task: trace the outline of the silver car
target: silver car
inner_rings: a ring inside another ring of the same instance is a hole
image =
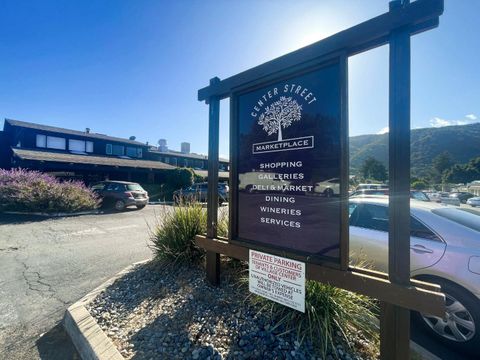
[[[472,197],[466,201],[466,204],[471,206],[474,207],[480,207],[480,197]]]
[[[411,200],[411,238],[410,242],[411,256],[411,277],[417,279],[439,284],[446,295],[447,312],[444,318],[436,317],[415,313],[420,323],[443,342],[471,352],[480,349],[480,216],[461,208],[420,201]],[[366,261],[376,270],[388,272],[388,196],[368,198],[350,198],[349,208],[350,220],[350,261]]]

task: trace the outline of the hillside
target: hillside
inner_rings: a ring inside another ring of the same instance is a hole
[[[412,175],[417,176],[425,176],[432,163],[432,159],[443,152],[448,151],[453,159],[454,163],[466,163],[472,158],[480,156],[480,122],[475,124],[452,126],[437,128],[425,128],[412,130],[411,135],[411,155]],[[365,159],[370,156],[374,157],[386,165],[388,162],[388,134],[380,135],[363,135],[350,138],[350,165],[352,174],[356,174]]]

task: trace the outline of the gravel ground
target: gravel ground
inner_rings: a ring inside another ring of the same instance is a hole
[[[201,267],[163,266],[150,262],[138,266],[100,294],[88,306],[89,311],[96,319],[102,329],[112,340],[126,359],[207,359],[211,360],[228,359],[321,359],[307,340],[300,344],[292,333],[281,334],[285,329],[278,328],[274,330],[269,318],[259,313],[257,308],[245,300],[247,288],[238,286],[234,278],[224,271],[222,285],[216,288],[210,286],[205,280],[205,271]],[[344,360],[363,359],[359,356],[346,351],[342,345],[337,345],[337,356]],[[334,355],[330,354],[325,359],[333,359]],[[230,272],[233,274],[238,273],[238,269]]]

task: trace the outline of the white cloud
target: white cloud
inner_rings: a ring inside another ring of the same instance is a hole
[[[435,118],[430,119],[430,125],[433,127],[440,127],[456,125],[465,125],[473,123],[475,123],[477,119],[476,115],[472,114],[468,114],[470,115],[466,115],[464,119],[451,119],[451,120],[438,117],[433,117]]]
[[[385,134],[389,132],[389,127],[385,127],[383,128],[376,133],[378,134]]]

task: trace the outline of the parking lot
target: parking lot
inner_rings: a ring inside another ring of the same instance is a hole
[[[148,248],[149,228],[154,225],[156,216],[160,216],[168,208],[158,205],[139,210],[129,210],[120,213],[112,212],[103,214],[61,218],[48,218],[12,215],[0,215],[0,309],[0,354],[2,359],[66,359],[75,358],[75,353],[59,324],[67,307],[93,289],[128,265],[151,257],[153,252]]]
[[[156,224],[156,219],[171,208],[170,206],[150,205],[143,210],[129,209],[124,212],[108,212],[100,214],[61,218],[48,218],[12,215],[0,215],[0,253],[2,260],[0,264],[0,352],[5,359],[67,359],[76,358],[76,353],[64,332],[60,324],[65,309],[71,304],[131,263],[149,258],[153,255],[149,247],[149,230]],[[429,336],[412,326],[412,339],[443,359],[467,359],[432,340]],[[480,214],[480,209],[462,205],[463,209]]]

